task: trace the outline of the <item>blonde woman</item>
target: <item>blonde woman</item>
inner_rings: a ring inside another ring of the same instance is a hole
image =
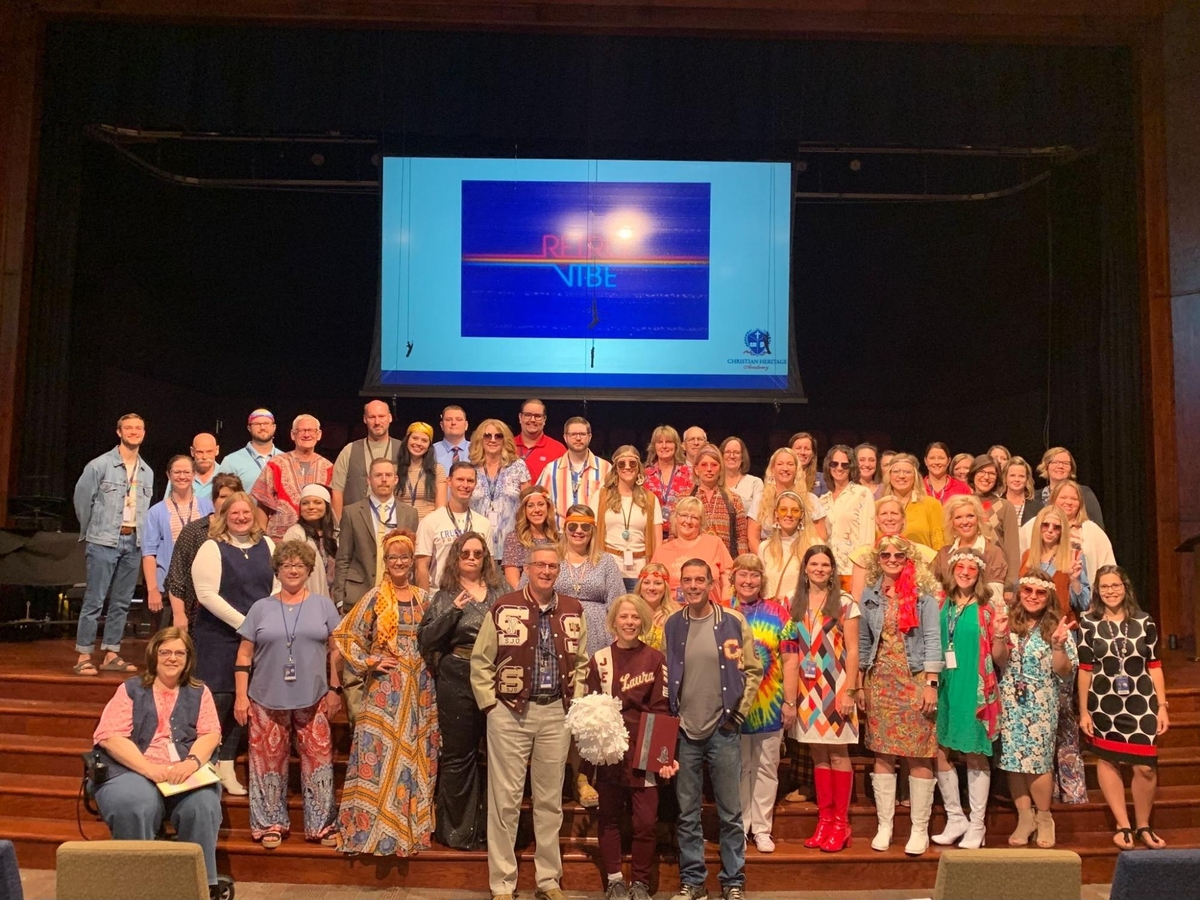
[[[974,458],[972,454],[968,453],[958,453],[952,459],[950,465],[950,473],[953,478],[965,483],[969,483],[968,478],[969,472]]]
[[[1064,512],[1070,527],[1069,539],[1072,545],[1081,552],[1084,562],[1086,577],[1090,583],[1094,583],[1095,572],[1103,566],[1116,564],[1111,542],[1103,529],[1090,519],[1081,486],[1069,479],[1058,484],[1050,496],[1049,505],[1056,506]],[[1022,552],[1030,547],[1034,525],[1028,523],[1020,529]]]
[[[274,544],[255,519],[253,501],[244,491],[231,496],[221,511],[213,515],[209,530],[209,539],[201,546],[192,565],[192,576],[200,606],[193,637],[196,649],[196,675],[212,692],[221,724],[222,741],[218,755],[217,768],[226,791],[240,796],[248,793],[235,774],[234,763],[245,728],[233,716],[236,696],[235,665],[241,639],[237,633],[253,603],[272,594],[277,585],[272,566]]]
[[[827,533],[825,527],[826,512],[816,497],[803,489],[800,474],[801,465],[797,454],[789,448],[780,448],[773,453],[767,464],[764,490],[757,508],[747,524],[748,545],[751,552],[759,552],[761,543],[767,539],[775,525],[774,510],[778,496],[785,491],[792,491],[803,497],[808,519],[812,521],[815,532],[822,541],[826,539]]]
[[[974,549],[985,560],[985,570],[982,576],[984,582],[990,587],[994,600],[998,601],[1002,598],[1004,586],[1008,583],[1009,573],[1008,564],[1004,554],[995,542],[993,533],[977,497],[970,495],[958,495],[947,500],[945,506],[943,531],[951,541],[940,549],[934,562],[933,571],[936,578],[943,583],[948,582],[951,576],[950,559],[959,549]]]
[[[664,540],[669,536],[668,527],[677,501],[690,493],[693,485],[692,471],[687,464],[682,442],[678,433],[671,425],[659,425],[653,432],[646,450],[645,465],[645,488],[657,497],[662,508]]]
[[[514,529],[518,503],[520,494],[531,482],[530,474],[524,460],[519,456],[513,436],[507,424],[497,419],[485,419],[475,430],[471,437],[468,460],[476,469],[477,479],[469,504],[474,511],[486,516],[491,526],[489,545],[492,557],[501,561],[508,534]]]
[[[627,591],[634,590],[638,574],[653,555],[661,536],[662,509],[657,496],[645,488],[645,474],[639,452],[631,445],[624,445],[616,450],[612,458],[613,466],[595,500],[599,546],[612,557],[620,570]]]
[[[785,491],[777,496],[773,516],[776,526],[760,551],[764,569],[763,595],[789,605],[802,571],[802,560],[808,548],[819,541],[805,514],[805,503],[795,491]]]
[[[898,453],[892,459],[886,470],[884,478],[884,495],[894,495],[904,504],[906,523],[903,537],[929,547],[940,548],[945,544],[943,525],[943,506],[935,499],[925,495],[919,473],[918,462],[915,456],[907,453]]]
[[[859,483],[859,474],[856,456],[850,446],[839,444],[830,448],[823,463],[824,482],[829,490],[818,499],[828,513],[826,520],[828,536],[827,544],[835,555],[841,590],[850,588],[852,566],[850,555],[856,548],[872,542],[874,538],[874,515],[875,505],[871,490]]]
[[[697,497],[686,496],[677,502],[671,525],[672,537],[657,548],[651,562],[663,564],[667,568],[672,596],[679,597],[681,570],[684,563],[693,559],[701,559],[708,564],[712,573],[711,601],[723,605],[727,595],[722,594],[722,586],[728,582],[726,577],[732,566],[732,559],[726,546],[718,537],[706,531],[706,517],[703,504]]]
[[[877,538],[902,535],[906,528],[905,504],[894,496],[886,495],[875,502],[875,533],[873,540],[858,547],[849,555],[852,567],[850,589],[851,596],[856,599],[861,598],[863,589],[867,582],[867,571],[874,557],[874,543]],[[923,544],[910,541],[920,560],[927,566],[931,566],[937,554],[935,550]]]
[[[1032,519],[1044,505],[1039,492],[1034,491],[1034,470],[1026,460],[1017,456],[1011,458],[1001,469],[1003,483],[998,490],[1002,497],[1013,506],[1018,525],[1018,529]]]
[[[682,607],[674,598],[669,585],[670,572],[665,565],[651,562],[645,565],[639,574],[634,594],[644,600],[651,614],[650,623],[645,641],[650,646],[665,652],[664,626],[667,618]]]
[[[514,528],[507,537],[505,542],[503,570],[505,580],[515,590],[519,585],[528,554],[536,543],[558,544],[560,535],[548,490],[543,485],[531,484],[521,491],[518,501]]]

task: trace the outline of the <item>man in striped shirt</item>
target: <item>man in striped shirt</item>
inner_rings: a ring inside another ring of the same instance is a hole
[[[572,417],[564,424],[564,437],[567,451],[563,456],[547,465],[537,482],[548,490],[561,523],[572,505],[579,504],[592,505],[611,469],[611,464],[592,453],[589,448],[592,433],[589,422],[584,417]]]

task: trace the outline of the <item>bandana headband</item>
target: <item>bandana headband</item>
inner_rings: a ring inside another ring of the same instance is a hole
[[[580,523],[584,524],[595,525],[596,521],[595,517],[590,513],[586,514],[580,513],[577,513],[566,516],[563,523]]]
[[[385,549],[395,543],[401,543],[406,546],[410,553],[414,553],[415,549],[413,542],[407,535],[402,534],[398,534],[385,539],[384,544]]]
[[[1019,579],[1019,584],[1022,586],[1040,587],[1047,590],[1051,590],[1055,588],[1054,583],[1033,575],[1029,576],[1024,576]]]
[[[406,436],[410,435],[415,432],[424,433],[431,442],[434,435],[434,431],[431,425],[423,422],[412,422],[409,426],[406,432]]]

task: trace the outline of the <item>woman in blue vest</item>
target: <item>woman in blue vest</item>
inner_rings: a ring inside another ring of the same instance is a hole
[[[209,688],[195,678],[195,649],[187,633],[171,626],[156,633],[147,646],[145,674],[127,679],[107,704],[93,738],[99,760],[107,765],[107,776],[95,788],[96,803],[115,840],[154,840],[164,819],[169,817],[181,841],[198,844],[202,849],[211,893],[216,896],[217,875],[215,848],[222,817],[219,785],[212,784],[165,798],[157,787],[159,783],[180,784],[209,762],[222,738],[217,713]]]

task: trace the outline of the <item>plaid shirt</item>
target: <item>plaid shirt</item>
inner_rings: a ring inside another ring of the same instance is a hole
[[[731,524],[729,520],[729,508],[720,490],[708,491],[698,484],[692,491],[692,495],[701,500],[704,505],[707,523],[707,531],[717,536],[729,550],[732,558],[748,552],[747,522],[745,508],[740,497],[734,493],[726,492],[736,520],[736,547],[731,540]]]

